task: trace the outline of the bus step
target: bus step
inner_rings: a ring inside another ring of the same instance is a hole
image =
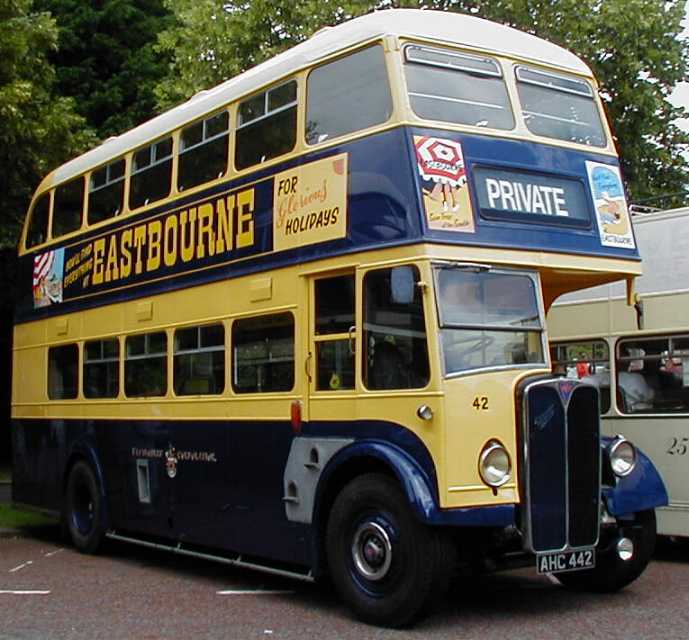
[[[172,542],[168,544],[122,535],[113,530],[106,533],[108,538],[149,548],[221,563],[237,567],[259,571],[273,575],[295,579],[306,582],[314,582],[315,580],[310,569],[307,574],[296,571],[291,571],[244,560],[240,554],[234,558],[198,551],[191,548],[185,548],[182,542]]]

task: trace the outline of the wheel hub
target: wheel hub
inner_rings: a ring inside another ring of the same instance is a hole
[[[388,534],[382,526],[372,521],[367,521],[359,526],[353,538],[352,547],[352,557],[357,571],[368,580],[375,581],[383,579],[389,570],[392,558],[392,548]]]

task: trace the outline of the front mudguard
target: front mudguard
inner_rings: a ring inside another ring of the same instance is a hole
[[[443,509],[439,507],[436,482],[414,457],[400,447],[383,441],[370,440],[357,442],[342,449],[329,462],[321,478],[316,501],[316,509],[317,517],[322,517],[321,508],[322,498],[329,481],[339,468],[357,459],[372,458],[383,464],[393,472],[406,496],[411,509],[417,519],[422,523],[435,526],[504,527],[515,523],[516,511],[514,504],[450,509]]]
[[[644,453],[637,449],[637,462],[635,467],[629,475],[621,477],[615,476],[615,485],[602,487],[602,494],[606,504],[607,511],[614,516],[620,516],[629,515],[667,505],[668,501],[668,494],[662,479],[652,462]],[[612,439],[603,439],[602,445],[606,447]],[[603,455],[604,464],[609,464],[607,455]]]

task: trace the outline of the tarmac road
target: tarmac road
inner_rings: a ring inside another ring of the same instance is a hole
[[[333,592],[321,586],[307,585],[118,543],[109,543],[105,555],[84,556],[62,543],[56,526],[0,539],[0,639],[174,638],[285,639],[355,639],[382,638],[437,639],[606,638],[687,638],[689,634],[689,545],[664,545],[642,578],[617,595],[574,594],[527,569],[489,576],[455,587],[431,617],[405,632],[366,626],[354,620]]]

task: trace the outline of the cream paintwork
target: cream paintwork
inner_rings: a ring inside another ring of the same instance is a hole
[[[637,315],[633,307],[627,305],[621,287],[615,284],[575,293],[554,304],[550,310],[547,319],[550,337],[553,342],[577,342],[587,340],[604,340],[608,345],[611,371],[614,371],[616,345],[619,339],[677,335],[689,335],[689,290],[689,266],[686,253],[689,218],[689,208],[632,217],[636,238],[643,261],[644,273],[636,282],[643,308],[643,330],[637,328]],[[689,414],[651,414],[623,415],[616,405],[616,375],[611,375],[611,408],[602,418],[602,430],[605,435],[623,434],[649,456],[667,486],[670,505],[657,510],[658,532],[665,535],[689,536],[689,450],[683,455],[669,453],[673,439],[689,438]]]

